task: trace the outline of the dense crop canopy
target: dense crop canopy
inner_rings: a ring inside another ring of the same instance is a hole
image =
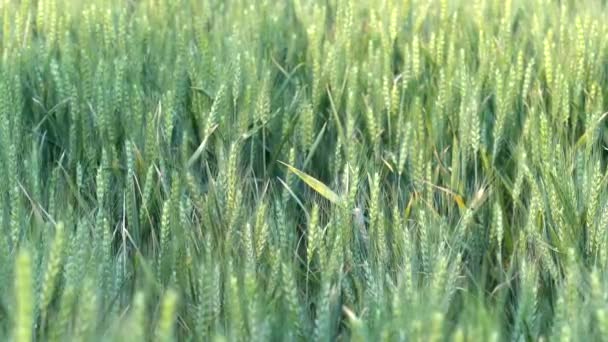
[[[451,341],[608,340],[608,193],[607,188],[608,8],[605,0],[90,0],[0,0],[0,341],[290,341],[294,340]]]

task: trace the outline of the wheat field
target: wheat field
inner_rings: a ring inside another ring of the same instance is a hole
[[[129,0],[0,0],[0,292],[0,341],[608,341],[608,192],[607,188],[608,2],[603,0]]]

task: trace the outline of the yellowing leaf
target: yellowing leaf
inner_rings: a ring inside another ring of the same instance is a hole
[[[310,187],[322,196],[327,199],[333,203],[336,203],[340,202],[340,197],[332,190],[327,186],[320,181],[313,177],[309,175],[286,163],[279,161],[280,163],[284,165],[292,172],[296,175]]]
[[[465,209],[466,207],[466,206],[463,199],[460,195],[454,194],[453,197],[457,204],[460,209]]]
[[[405,218],[408,219],[409,219],[411,212],[411,210],[415,200],[415,196],[412,196],[409,201],[407,207],[405,209]]]

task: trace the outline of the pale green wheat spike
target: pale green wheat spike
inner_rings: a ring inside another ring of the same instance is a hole
[[[108,290],[109,296],[114,304],[109,307],[109,311],[111,315],[118,315],[120,312],[120,308],[123,307],[126,295],[121,291],[125,283],[126,271],[127,271],[126,254],[123,249],[119,249],[117,254],[115,260],[112,260],[112,272],[109,278],[109,285],[110,289]]]
[[[219,88],[215,95],[207,120],[204,131],[206,136],[212,133],[215,125],[220,124],[223,113],[219,113],[222,109],[224,99],[226,90],[226,86],[222,84]]]
[[[530,88],[532,84],[534,75],[533,74],[534,67],[535,61],[533,57],[528,63],[524,75],[522,87],[522,92],[521,96],[522,98],[522,102],[525,102],[526,99]]]
[[[280,284],[280,280],[282,276],[281,261],[282,252],[280,244],[277,243],[276,246],[272,246],[275,248],[269,248],[269,278],[271,281],[270,285],[270,289],[273,290],[278,289]]]
[[[305,328],[304,315],[302,311],[302,305],[298,296],[298,288],[294,274],[294,270],[288,264],[284,262],[281,268],[284,270],[282,280],[282,292],[287,305],[288,310],[291,323],[295,329],[298,336],[304,337],[305,332],[304,329]]]
[[[254,274],[248,272],[245,277],[246,288],[248,292],[248,298],[250,299],[249,312],[248,319],[249,317],[249,336],[253,342],[263,342],[269,339],[270,330],[269,328],[270,324],[264,315],[263,305],[261,300],[259,298],[259,288],[255,283]]]
[[[332,325],[333,327],[332,317],[331,296],[332,290],[330,282],[327,280],[322,280],[321,289],[317,303],[316,310],[316,316],[314,327],[314,340],[318,342],[324,342],[329,341],[333,338],[332,333]]]
[[[492,234],[491,238],[497,243],[497,250],[498,260],[502,263],[502,246],[504,231],[502,210],[498,201],[496,201],[493,207],[493,221],[492,228],[491,232]]]
[[[544,41],[544,71],[548,89],[550,90],[553,84],[553,70],[554,66],[552,58],[553,52],[554,52],[552,48],[553,42],[553,31],[550,29],[547,34]]]
[[[448,258],[449,254],[444,248],[440,249],[433,266],[430,288],[432,294],[433,300],[440,302],[444,295],[444,291],[446,291],[447,279],[449,272],[449,262]]]
[[[114,125],[112,112],[112,108],[108,102],[109,92],[104,86],[104,84],[107,78],[107,69],[106,62],[100,59],[97,69],[97,78],[99,82],[96,87],[96,102],[97,106],[96,111],[96,120],[98,120],[100,136],[109,140],[107,141],[114,144],[116,136],[114,129]]]
[[[225,171],[226,173],[226,206],[225,208],[227,221],[231,229],[237,214],[236,210],[239,206],[242,195],[238,188],[238,173],[240,146],[238,143],[233,143],[230,147],[229,154]]]
[[[378,126],[376,122],[376,116],[372,107],[372,106],[368,105],[366,109],[366,117],[365,115],[367,131],[370,140],[375,150],[379,145],[379,139],[380,137],[378,131]]]
[[[102,148],[102,153],[101,162],[96,175],[96,196],[98,205],[101,210],[104,206],[104,201],[106,192],[109,185],[109,173],[110,163],[108,155],[106,150]]]
[[[411,58],[412,58],[411,62],[412,68],[413,78],[417,80],[420,76],[421,72],[421,66],[420,47],[419,36],[415,35],[412,42],[412,49],[411,47],[412,54]]]
[[[152,114],[148,114],[146,119],[145,144],[145,148],[144,155],[146,162],[151,164],[158,159],[159,142],[158,140],[157,125],[156,118],[153,117]]]
[[[9,18],[9,13],[10,9],[9,6],[3,6],[3,28],[2,30],[3,34],[2,45],[3,49],[9,50],[10,51],[12,47],[11,31],[11,26],[12,22]]]
[[[115,40],[114,29],[114,21],[111,9],[107,9],[104,14],[103,21],[104,19],[103,26],[103,38],[104,50],[107,52],[112,51],[113,46],[112,45]]]
[[[552,101],[550,111],[551,115],[551,119],[555,121],[561,120],[565,113],[559,111],[562,109],[563,97],[562,97],[564,93],[568,87],[566,83],[566,76],[562,73],[560,65],[557,65],[555,73],[555,83],[553,91],[554,95],[555,101]],[[563,125],[568,125],[564,120]]]
[[[548,270],[548,274],[555,279],[559,279],[560,275],[559,271],[553,260],[552,256],[549,249],[553,246],[548,242],[544,241],[542,235],[535,231],[534,238],[535,243],[536,241],[535,248],[539,256],[540,256],[539,260],[544,267]]]
[[[318,248],[322,247],[321,243],[322,237],[321,227],[319,225],[319,206],[315,203],[312,208],[306,232],[307,236],[307,245],[306,243],[307,251],[307,264],[309,268],[313,258],[314,254]]]
[[[468,102],[467,101],[471,95],[469,90],[471,78],[467,70],[465,53],[464,49],[461,49],[459,58],[460,62],[460,68],[458,74],[460,78],[460,108],[458,113],[460,122],[458,128],[460,129],[461,141],[466,143],[467,139],[466,139],[469,127],[468,121],[469,117],[466,115]]]
[[[407,121],[405,125],[402,125],[401,140],[398,158],[397,167],[398,175],[401,176],[405,170],[406,162],[408,157],[408,153],[412,153],[415,149],[414,148],[414,132],[412,128],[411,122]]]
[[[100,282],[99,286],[104,289],[106,288],[106,280],[109,276],[108,264],[107,260],[110,253],[110,227],[103,211],[99,210],[96,215],[95,230],[93,236],[94,240],[93,245],[93,252],[92,254],[95,259],[99,261],[95,266],[97,267],[97,275]]]
[[[516,339],[520,339],[524,333],[524,329],[532,329],[534,322],[536,306],[536,295],[537,291],[536,276],[533,265],[529,265],[526,260],[523,260],[520,267],[522,293],[519,299],[516,318],[513,333],[513,337]]]
[[[494,147],[493,158],[496,158],[502,137],[505,122],[506,118],[506,113],[504,112],[505,106],[504,102],[506,101],[505,97],[504,84],[504,80],[502,74],[499,70],[496,70],[495,77],[495,90],[494,95],[496,103],[497,111],[494,128]]]
[[[379,262],[384,262],[386,255],[386,244],[385,225],[381,214],[380,197],[381,186],[380,179],[380,175],[377,171],[371,180],[370,189],[371,191],[369,207],[369,230],[372,234],[377,257]]]
[[[45,9],[46,5],[48,2],[48,0],[39,0],[36,5],[36,17],[35,21],[36,31],[40,34],[44,32],[45,22],[44,23],[45,17]]]
[[[353,18],[353,3],[349,1],[340,2],[340,6],[338,7],[339,15],[339,19],[341,23],[340,32],[340,36],[341,42],[343,46],[345,55],[347,56],[351,54],[352,48]]]
[[[585,191],[588,197],[586,201],[587,205],[587,215],[586,219],[589,237],[587,240],[587,254],[590,255],[597,252],[598,230],[596,223],[596,218],[599,207],[600,196],[602,188],[602,183],[603,175],[601,171],[601,160],[597,159],[592,170],[591,181],[588,185],[588,189]]]
[[[566,265],[568,266],[564,281],[565,291],[566,306],[571,314],[570,318],[574,318],[576,313],[575,310],[579,307],[577,306],[578,296],[578,290],[577,288],[580,283],[581,276],[579,267],[577,263],[577,251],[573,248],[569,248],[567,252],[567,256]]]
[[[209,329],[213,329],[215,322],[219,315],[220,311],[220,282],[219,265],[215,264],[213,268],[204,267],[199,269],[198,288],[198,294],[199,296],[196,315],[197,325],[196,329],[199,336],[199,338],[205,338],[209,333]]]
[[[78,191],[82,191],[83,189],[84,175],[84,171],[81,163],[79,161],[76,166],[76,183]]]
[[[129,333],[130,338],[134,341],[145,341],[146,337],[146,308],[145,295],[140,289],[133,295],[133,304],[132,309],[130,314],[129,327]]]
[[[481,125],[479,116],[478,111],[478,99],[480,92],[480,86],[476,85],[473,90],[471,103],[468,111],[469,119],[468,119],[470,135],[469,138],[471,151],[475,154],[479,151],[480,147],[481,135]],[[430,170],[430,168],[427,169]]]
[[[246,265],[245,269],[250,269],[254,268],[253,266],[257,261],[255,253],[253,246],[253,235],[254,233],[253,228],[250,223],[247,223],[244,228],[240,235],[242,250],[243,248],[243,254],[245,258],[244,263]]]
[[[403,58],[404,62],[402,66],[402,93],[405,93],[408,87],[410,81],[413,77],[412,67],[410,62],[411,58],[410,52],[409,45],[405,44],[403,51]],[[371,78],[372,73],[370,71],[368,78]],[[370,40],[370,48],[371,50],[372,43]]]
[[[412,183],[416,186],[418,191],[420,191],[424,188],[425,174],[426,176],[425,170],[425,166],[426,166],[424,162],[425,158],[425,154],[422,146],[420,146],[413,157],[413,163],[412,161],[413,169],[413,176]],[[416,144],[422,144],[421,142]]]
[[[150,164],[147,171],[142,192],[141,207],[140,205],[139,219],[140,223],[149,222],[151,215],[151,209],[150,205],[152,198],[154,188],[153,188],[155,180],[154,176],[155,174],[155,169],[153,164]]]
[[[583,26],[582,20],[580,16],[577,16],[575,23],[576,37],[576,82],[575,86],[580,89],[583,85],[585,74],[585,58],[586,54],[585,33],[585,29]]]
[[[527,222],[524,228],[524,233],[526,238],[532,238],[535,234],[537,226],[537,221],[538,215],[542,213],[541,210],[541,205],[540,192],[537,185],[531,180],[531,196],[528,213],[528,217]]]
[[[403,244],[404,248],[403,255],[403,268],[400,281],[401,281],[404,290],[403,293],[403,300],[411,300],[414,292],[414,284],[415,284],[412,272],[412,262],[415,257],[414,241],[410,232],[409,233],[410,228],[404,225],[403,234]]]
[[[445,113],[447,106],[449,98],[449,85],[447,79],[445,68],[442,68],[439,72],[438,88],[437,95],[437,110],[439,117],[437,120],[438,123],[442,123],[446,121],[446,113]],[[438,128],[437,130],[441,132]]]
[[[67,96],[68,93],[64,78],[62,77],[62,73],[59,69],[59,65],[56,60],[52,60],[50,69],[52,74],[55,85],[58,92],[58,97],[59,101],[60,101],[64,100]]]
[[[426,48],[430,55],[432,53],[436,50],[437,38],[437,32],[433,31],[435,32],[431,32],[430,38]],[[432,54],[431,59],[434,63],[435,62],[437,61],[433,59],[435,57]]]
[[[135,176],[136,178],[135,170],[134,151],[133,153],[134,145],[131,141],[125,141],[125,148],[127,163],[127,178],[126,187],[124,195],[126,196],[126,206],[128,223],[130,227],[134,232],[138,232],[138,216],[136,199]]]
[[[592,83],[589,91],[588,100],[585,104],[585,112],[589,114],[585,116],[585,128],[587,132],[591,131],[593,132],[591,141],[595,143],[597,136],[601,133],[603,126],[601,125],[601,121],[603,113],[603,103],[601,93],[601,87],[597,82]]]
[[[233,105],[236,109],[240,94],[242,85],[241,56],[238,52],[232,66],[232,88],[231,86],[233,101]]]
[[[21,249],[18,253],[15,262],[14,292],[16,304],[16,310],[13,334],[15,342],[31,342],[34,328],[34,307],[32,299],[33,295],[32,264],[31,256],[29,251],[25,249]]]
[[[446,66],[447,74],[450,75],[454,75],[456,69],[457,57],[456,49],[456,45],[452,37],[450,37],[448,46],[446,62]]]
[[[357,204],[357,196],[359,188],[359,176],[360,172],[358,166],[354,166],[348,163],[346,166],[348,174],[348,194],[346,206],[350,210],[354,209]]]
[[[597,251],[597,255],[596,257],[598,265],[605,266],[606,264],[606,253],[607,235],[605,230],[600,230],[600,232],[596,234],[594,244]],[[603,208],[599,225],[600,227],[604,227],[608,226],[608,205],[606,202]]]
[[[342,299],[342,305],[346,307],[351,307],[355,306],[356,297],[355,296],[355,287],[352,283],[344,282],[341,285],[342,297],[345,299]],[[357,264],[361,263],[360,258],[356,258],[352,261]],[[363,281],[357,281],[356,284],[358,285],[362,285]],[[367,301],[372,305],[374,304],[368,299]]]
[[[58,168],[54,168],[52,172],[51,173],[50,181],[48,183],[47,187],[49,188],[48,197],[48,212],[51,217],[56,217],[57,206],[56,203],[56,192],[58,176]]]
[[[113,93],[114,93],[113,110],[117,110],[123,113],[123,108],[126,107],[126,90],[124,86],[125,82],[125,74],[126,62],[123,57],[114,59],[114,66],[115,72],[114,76]],[[131,122],[127,122],[127,124],[131,124]],[[124,111],[125,114],[128,111]]]
[[[226,306],[227,314],[227,321],[229,324],[229,336],[236,341],[242,340],[246,337],[245,332],[246,327],[245,324],[246,320],[245,313],[243,310],[242,300],[239,291],[239,286],[237,278],[234,274],[235,272],[232,265],[227,268],[230,270],[227,280],[227,308]]]
[[[127,48],[127,19],[126,21],[127,13],[123,8],[118,14],[117,35],[117,50],[120,55],[125,55]]]
[[[362,265],[362,276],[361,276],[363,280],[361,286],[365,287],[364,288],[364,296],[365,300],[369,302],[371,307],[372,306],[378,305],[380,296],[379,289],[379,281],[372,276],[372,271],[366,259]],[[383,273],[383,265],[380,265],[380,273]]]
[[[131,112],[131,122],[127,122],[126,128],[132,133],[131,137],[141,144],[142,143],[141,136],[141,131],[143,128],[145,123],[144,120],[144,106],[142,96],[143,98],[142,90],[138,84],[133,84],[131,89],[131,93],[129,97],[131,100],[130,107],[129,111]]]
[[[60,274],[61,266],[64,254],[66,236],[64,230],[64,224],[60,221],[55,227],[55,235],[47,261],[47,264],[44,273],[40,292],[39,309],[43,323],[46,318],[47,309],[53,297],[57,282],[57,279]]]
[[[510,40],[508,36],[511,34],[511,23],[512,19],[511,15],[512,9],[512,0],[505,0],[504,3],[504,13],[502,18],[500,22],[500,34],[501,38],[504,38],[504,44],[509,44]]]
[[[513,78],[515,79],[518,85],[520,85],[523,80],[524,76],[524,52],[525,51],[521,50],[518,52],[515,70],[515,75],[517,75]]]
[[[81,100],[78,95],[78,91],[73,84],[70,88],[70,105],[69,109],[70,117],[69,140],[69,147],[70,159],[72,162],[79,157],[78,153],[81,133],[78,129],[83,125],[79,122],[81,117],[80,115],[79,108]]]
[[[86,276],[84,280],[83,287],[80,292],[80,296],[78,304],[75,327],[75,334],[78,340],[84,341],[89,340],[92,333],[97,323],[98,298],[96,284],[94,284],[94,278],[90,276]]]
[[[175,95],[171,89],[163,95],[163,99],[159,105],[160,107],[160,111],[163,116],[163,131],[167,142],[170,144],[172,137],[174,125],[175,99]]]
[[[291,226],[287,225],[286,221],[285,208],[281,205],[281,201],[277,199],[274,204],[276,236],[275,240],[278,245],[280,253],[286,253],[290,258],[292,255],[292,250],[291,246],[292,240],[292,231]],[[283,256],[283,254],[278,255]]]
[[[391,101],[390,111],[396,119],[401,116],[403,112],[399,110],[399,106],[401,99],[399,95],[401,91],[402,87],[398,86],[399,82],[400,81],[396,79],[391,82],[391,93],[390,97]],[[397,129],[401,129],[401,122],[399,119],[397,122]]]
[[[307,101],[300,110],[301,123],[301,132],[300,134],[301,144],[304,150],[309,150],[312,146],[315,133],[315,117],[312,105]]]
[[[17,175],[18,167],[15,144],[11,143],[9,146],[9,186],[10,212],[10,222],[11,234],[13,250],[16,250],[21,236],[23,214],[22,213],[23,210],[21,200],[21,190],[19,184],[19,180]]]
[[[256,218],[254,230],[255,230],[254,239],[256,259],[260,259],[265,248],[268,243],[268,224],[266,219],[267,205],[264,201],[258,207],[256,211]]]
[[[506,119],[508,115],[512,113],[513,109],[513,103],[514,103],[520,76],[519,77],[517,69],[516,71],[511,70],[508,75],[507,80],[506,88],[505,99],[502,103],[503,106],[502,111],[505,118]],[[509,122],[507,121],[505,124]]]
[[[178,299],[178,294],[172,289],[168,289],[163,295],[161,304],[160,313],[155,333],[156,341],[163,342],[167,342],[175,340],[174,333],[175,318],[177,309]]]
[[[391,111],[391,100],[390,95],[391,97],[390,86],[390,81],[387,76],[384,76],[382,80],[382,95],[384,104],[384,108],[383,108],[386,112],[392,126],[395,119],[395,113]],[[353,97],[354,93],[350,92],[349,95],[349,99]],[[348,111],[346,115],[349,115]],[[348,121],[348,116],[347,119]]]
[[[552,159],[551,154],[553,147],[551,134],[548,120],[547,115],[540,113],[540,124],[539,128],[540,132],[540,143],[541,147],[540,149],[541,155],[539,156],[542,163],[551,163]]]
[[[50,14],[48,19],[49,25],[49,39],[50,45],[49,49],[55,46],[60,43],[60,39],[59,32],[62,32],[62,19],[60,14],[57,13],[61,11],[61,9],[58,9],[58,5],[56,0],[50,0],[48,13]]]
[[[431,271],[431,267],[430,260],[431,262],[430,236],[429,238],[430,223],[427,219],[427,214],[425,208],[420,208],[419,211],[418,223],[419,245],[419,249],[421,257],[422,266],[421,269],[425,272]]]
[[[319,31],[313,23],[307,32],[310,37],[310,45],[312,64],[312,85],[311,96],[312,104],[313,108],[316,108],[320,102],[323,91],[322,87],[323,87],[324,76],[322,71],[321,54],[320,34]]]
[[[426,136],[425,121],[425,117],[420,97],[417,96],[414,100],[412,107],[413,114],[415,121],[415,139],[414,143],[410,144],[411,147],[415,152],[410,155],[421,157],[415,160],[414,167],[414,176],[416,181],[421,181],[424,177],[424,161],[422,155],[424,148],[424,143]]]
[[[446,281],[444,290],[443,305],[443,310],[448,310],[456,293],[458,289],[458,283],[461,278],[461,270],[463,266],[463,259],[462,254],[463,253],[459,252],[452,261],[450,265],[450,269],[448,273]]]
[[[171,241],[171,211],[173,206],[171,199],[164,201],[162,211],[160,233],[160,247],[158,257],[157,281],[161,284],[165,283],[167,272],[166,267],[173,264],[172,262],[170,239]]]

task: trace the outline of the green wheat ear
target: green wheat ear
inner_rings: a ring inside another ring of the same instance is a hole
[[[47,316],[47,309],[52,299],[56,287],[57,279],[59,275],[63,258],[65,254],[65,243],[66,237],[63,223],[59,222],[55,228],[55,236],[51,248],[43,278],[39,304],[42,321],[44,322]]]
[[[175,317],[177,309],[178,299],[178,294],[172,289],[168,289],[165,293],[162,298],[160,310],[160,314],[157,327],[156,334],[156,341],[169,342],[174,340],[174,333]]]
[[[27,249],[21,248],[15,260],[14,290],[16,305],[16,310],[14,328],[14,339],[18,342],[32,342],[34,317],[33,294],[32,263],[30,252]]]

